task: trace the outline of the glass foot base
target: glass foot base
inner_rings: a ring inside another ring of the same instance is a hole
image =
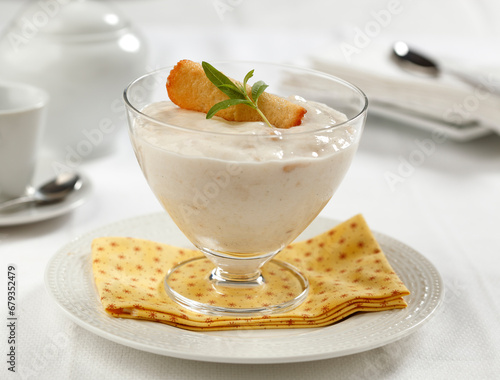
[[[308,292],[308,281],[299,271],[289,264],[276,260],[271,260],[262,267],[260,275],[250,281],[226,281],[219,276],[213,263],[205,257],[200,257],[182,263],[171,269],[164,280],[165,290],[170,297],[183,306],[193,311],[204,314],[241,316],[266,315],[288,311],[300,305],[307,296]]]

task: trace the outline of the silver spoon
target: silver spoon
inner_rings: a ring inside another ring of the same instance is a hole
[[[422,53],[410,48],[409,45],[402,41],[398,41],[393,45],[392,52],[392,56],[400,66],[407,70],[433,77],[437,77],[444,73],[450,74],[471,86],[477,89],[486,89],[488,92],[500,95],[500,89],[482,82],[477,78],[468,74],[450,69],[444,67]]]
[[[55,203],[62,200],[73,191],[81,188],[82,181],[79,175],[75,173],[60,173],[57,177],[41,186],[32,194],[4,202],[0,204],[0,211],[12,207],[30,203],[43,204]]]

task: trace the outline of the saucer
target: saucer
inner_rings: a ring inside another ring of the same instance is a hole
[[[7,226],[13,226],[37,222],[57,217],[70,211],[83,204],[88,198],[91,193],[92,188],[91,183],[87,177],[80,174],[82,185],[80,189],[76,190],[66,197],[64,200],[57,203],[45,205],[30,205],[29,207],[19,208],[19,210],[4,212],[0,212],[0,227]]]
[[[375,237],[381,246],[392,267],[411,292],[405,299],[409,305],[405,309],[360,313],[327,327],[303,329],[247,330],[194,332],[159,323],[130,319],[112,318],[104,311],[95,288],[90,257],[92,239],[104,236],[130,236],[147,239],[182,247],[193,248],[165,212],[119,221],[97,229],[70,241],[55,254],[48,264],[45,273],[45,283],[48,293],[65,314],[77,324],[90,332],[103,338],[135,349],[166,356],[208,362],[256,364],[291,363],[339,357],[365,351],[391,343],[409,335],[426,323],[442,303],[444,292],[443,282],[437,270],[427,258],[413,249],[388,236],[374,232]],[[317,217],[297,240],[308,239],[336,225],[338,221]]]

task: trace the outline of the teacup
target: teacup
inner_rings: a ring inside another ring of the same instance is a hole
[[[45,115],[49,97],[46,91],[26,84],[0,82],[0,201],[12,199],[23,195],[30,191],[36,165],[37,156],[45,120]]]

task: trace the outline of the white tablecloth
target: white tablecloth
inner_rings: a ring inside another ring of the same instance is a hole
[[[113,154],[86,162],[78,168],[92,180],[93,192],[87,203],[67,215],[39,223],[0,228],[1,302],[6,305],[7,264],[13,263],[17,266],[18,288],[18,341],[17,374],[7,372],[7,328],[2,326],[0,378],[45,379],[287,379],[356,379],[373,378],[396,379],[494,379],[500,372],[500,303],[495,292],[500,286],[500,136],[493,134],[470,142],[434,141],[430,132],[370,115],[358,154],[343,184],[321,214],[326,217],[345,219],[362,212],[372,228],[394,237],[421,252],[436,266],[444,279],[446,292],[444,303],[432,320],[408,337],[374,350],[339,358],[302,363],[267,365],[218,364],[183,360],[146,353],[105,340],[71,322],[49,298],[44,288],[44,269],[51,256],[68,241],[88,231],[118,220],[161,210],[151,193],[136,162],[126,135],[125,126],[115,134],[118,149]],[[142,2],[124,2],[120,4],[129,16],[133,15],[150,42],[153,66],[164,66],[182,58],[197,60],[227,58],[284,61],[291,61],[330,41],[330,32],[334,35],[334,25],[318,25],[311,21],[302,29],[291,28],[293,22],[281,21],[284,29],[270,27],[275,18],[264,11],[263,2],[256,2],[263,16],[251,20],[244,15],[252,9],[250,1],[233,2],[221,1],[232,6],[222,20],[214,10],[215,3],[200,2],[192,8],[193,20],[187,15],[188,9],[172,2],[162,2],[167,10],[163,15],[170,23],[177,18],[182,35],[169,23],[160,24],[161,16],[154,12],[149,23],[146,12],[137,12]],[[479,38],[499,31],[497,21],[500,10],[492,1],[473,2],[462,1],[441,5],[432,12],[430,2],[402,2],[404,6],[415,7],[388,26],[386,33],[404,32],[410,34],[419,31],[419,18],[429,12],[428,29],[433,32],[456,33],[457,39],[466,33],[456,25],[468,20],[465,27],[473,38]],[[383,1],[363,8],[344,9],[351,25],[365,25],[371,13],[387,6]],[[279,6],[291,11],[290,18],[300,20],[307,10],[312,15],[322,11],[302,2],[280,2]],[[446,27],[438,13],[447,7],[453,7],[454,20]],[[158,1],[147,1],[142,5],[150,10],[161,9]],[[10,11],[16,7],[8,2],[0,7],[3,20],[2,7]],[[201,15],[210,11],[213,27]],[[331,14],[338,14],[341,5],[331,5]],[[404,169],[402,163],[412,161],[412,169]],[[2,306],[4,321],[6,326],[6,307]],[[316,15],[323,22],[326,16]]]

